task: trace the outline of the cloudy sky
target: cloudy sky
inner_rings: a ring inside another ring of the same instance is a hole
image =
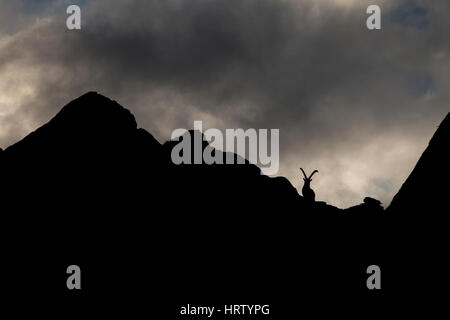
[[[302,182],[299,167],[320,171],[312,183],[318,199],[343,207],[360,203],[365,196],[373,196],[387,205],[413,167],[439,123],[449,111],[450,75],[450,0],[115,0],[102,1],[0,0],[0,147],[5,148],[46,122],[64,105],[87,91],[97,91],[117,101],[135,113],[139,126],[148,130],[161,142],[167,140],[175,128],[192,128],[194,120],[203,120],[204,128],[280,128],[280,175],[287,176],[296,188]],[[79,4],[82,12],[82,30],[69,32],[66,27],[66,7],[71,4]],[[382,13],[382,31],[369,31],[366,27],[366,9],[369,4],[381,5]]]

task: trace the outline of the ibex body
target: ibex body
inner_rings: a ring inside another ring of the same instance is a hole
[[[304,184],[302,188],[302,195],[304,196],[305,200],[311,203],[315,202],[315,194],[314,190],[311,189],[310,184],[312,180],[312,176],[316,173],[318,173],[318,170],[314,170],[309,177],[306,174],[302,168],[300,168],[304,176],[303,181],[304,179]]]

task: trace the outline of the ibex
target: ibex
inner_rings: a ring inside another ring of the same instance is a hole
[[[311,203],[315,202],[315,192],[311,189],[310,184],[311,180],[312,182],[312,177],[314,174],[319,172],[318,170],[314,170],[308,178],[304,171],[301,167],[300,169],[304,176],[303,181],[304,179],[304,184],[302,188],[302,193],[306,201],[311,202]]]

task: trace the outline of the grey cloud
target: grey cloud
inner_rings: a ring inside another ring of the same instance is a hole
[[[16,9],[26,22],[14,32],[9,31],[9,39],[0,52],[0,73],[13,65],[18,71],[15,77],[23,80],[10,90],[17,93],[14,109],[1,118],[0,142],[4,146],[16,140],[21,133],[46,121],[65,103],[88,90],[96,90],[118,101],[136,114],[138,122],[161,140],[168,139],[171,131],[178,127],[191,127],[193,119],[207,119],[208,126],[227,127],[281,128],[281,174],[288,176],[295,186],[300,182],[298,167],[317,168],[322,172],[315,180],[318,197],[341,206],[357,203],[367,194],[388,202],[400,185],[433,132],[435,126],[447,111],[449,55],[449,44],[443,31],[450,25],[444,12],[450,12],[450,5],[443,1],[387,1],[302,0],[282,1],[258,0],[243,1],[207,0],[124,1],[112,0],[82,2],[83,27],[80,32],[66,30],[64,20],[66,16],[63,6],[54,2],[25,13]],[[378,3],[383,7],[383,31],[370,32],[365,27],[366,5]],[[420,17],[408,18],[408,6],[423,8],[428,23]],[[22,93],[23,82],[31,88],[29,94]],[[0,75],[0,83],[9,81]],[[17,123],[26,121],[25,129]],[[27,70],[32,70],[37,76],[31,76]]]

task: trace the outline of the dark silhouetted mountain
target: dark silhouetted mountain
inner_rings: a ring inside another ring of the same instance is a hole
[[[174,165],[171,160],[171,151],[178,141],[168,141],[162,145],[149,133],[143,129],[138,129],[135,118],[129,111],[113,101],[94,92],[89,92],[65,106],[53,119],[15,144],[7,148],[2,154],[2,166],[8,169],[5,179],[14,184],[32,178],[36,181],[54,181],[71,189],[75,186],[81,189],[88,196],[90,192],[98,194],[98,184],[113,194],[122,189],[124,182],[132,184],[133,194],[155,192],[155,199],[159,200],[177,190],[178,197],[192,198],[201,193],[204,202],[216,203],[217,197],[232,198],[232,203],[251,207],[260,206],[266,209],[270,207],[278,208],[296,208],[296,215],[315,211],[338,213],[339,209],[318,201],[315,206],[307,205],[288,180],[282,177],[271,178],[263,175],[258,167],[245,160],[245,165]],[[212,148],[204,139],[203,148]],[[232,204],[228,201],[222,201],[221,207]],[[135,183],[136,179],[142,180],[144,187]],[[194,139],[195,132],[192,130],[187,133]],[[223,153],[219,150],[212,150],[213,154],[217,152]],[[61,191],[59,187],[54,192]],[[234,155],[235,161],[239,157]]]
[[[448,201],[449,189],[448,184],[450,180],[450,114],[448,114],[439,127],[430,141],[428,146],[420,158],[414,169],[393,199],[387,211],[400,212],[411,215],[417,211],[422,215],[425,213],[439,215],[450,212],[450,202]]]
[[[386,212],[390,219],[390,252],[395,253],[393,261],[397,262],[398,268],[405,266],[411,267],[411,272],[403,272],[403,276],[396,281],[407,287],[411,285],[411,289],[423,297],[424,292],[431,292],[430,298],[436,301],[438,305],[446,294],[442,294],[439,289],[448,287],[448,280],[443,276],[450,269],[450,265],[445,254],[449,242],[448,229],[448,215],[450,207],[448,200],[450,171],[449,167],[450,161],[449,145],[450,141],[450,113],[442,122],[423,153],[415,167],[392,201]]]
[[[50,121],[17,143],[0,152],[2,211],[2,224],[6,229],[1,235],[6,263],[2,267],[10,298],[45,288],[42,299],[61,299],[60,292],[69,299],[58,303],[72,303],[73,293],[65,290],[65,266],[79,264],[89,279],[78,300],[84,305],[93,299],[97,301],[99,310],[108,310],[112,304],[128,316],[154,305],[153,313],[163,320],[164,308],[170,303],[204,301],[247,303],[249,298],[253,301],[282,301],[278,315],[297,313],[297,295],[291,295],[290,289],[301,295],[305,307],[316,312],[327,302],[326,315],[335,306],[352,308],[356,300],[362,308],[369,301],[364,300],[366,269],[372,263],[383,265],[394,253],[389,250],[395,237],[388,217],[377,200],[366,198],[363,205],[342,210],[322,202],[307,203],[286,178],[262,176],[260,169],[252,163],[228,165],[174,165],[170,156],[175,140],[160,144],[148,131],[138,128],[133,115],[117,103],[94,92],[90,92],[69,103]],[[439,156],[443,141],[448,141],[448,129],[430,142],[429,155],[418,165],[424,172],[407,182],[393,205],[402,205],[416,198],[425,203],[432,198],[431,191],[416,191],[421,184],[433,181],[428,176],[446,168]],[[28,275],[30,266],[37,275],[30,289]],[[185,135],[193,136],[200,133],[189,130]],[[205,140],[202,148],[211,148]]]

